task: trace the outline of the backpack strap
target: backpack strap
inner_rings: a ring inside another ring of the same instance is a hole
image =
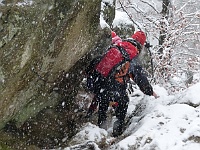
[[[113,45],[112,47],[117,48],[120,52],[122,55],[124,59],[116,65],[113,67],[108,76],[109,78],[115,76],[116,73],[121,69],[124,64],[131,61],[130,56],[127,51],[123,48],[117,45]]]
[[[122,41],[126,41],[130,43],[135,46],[138,50],[140,52],[141,52],[142,46],[137,40],[130,38],[128,39],[126,39]]]
[[[123,48],[117,45],[118,46],[116,46],[123,56],[125,61],[130,61],[130,59],[131,61],[130,56],[127,51]]]

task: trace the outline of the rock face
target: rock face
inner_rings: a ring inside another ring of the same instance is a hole
[[[37,0],[24,2],[17,0],[11,2],[4,0],[4,5],[0,5],[0,80],[0,129],[6,128],[7,131],[13,130],[19,133],[18,130],[25,132],[29,132],[30,138],[35,130],[27,131],[27,124],[34,124],[36,129],[37,127],[35,119],[45,124],[52,118],[57,121],[55,118],[59,116],[61,110],[57,107],[62,107],[66,110],[71,109],[71,100],[76,94],[76,88],[82,79],[81,72],[83,69],[82,65],[87,64],[87,57],[82,57],[90,50],[97,46],[97,41],[103,37],[99,33],[99,18],[101,6],[101,0],[66,0]],[[49,127],[49,129],[57,129],[54,127]],[[44,118],[49,117],[49,119]]]

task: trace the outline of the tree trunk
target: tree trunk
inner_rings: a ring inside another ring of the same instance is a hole
[[[167,30],[166,20],[168,20],[169,14],[169,8],[171,3],[170,0],[163,0],[162,7],[162,12],[161,12],[163,17],[160,22],[160,29],[161,27],[160,31],[159,44],[161,46],[159,50],[159,53],[162,54],[163,54],[163,44],[165,40],[167,32],[166,30]]]

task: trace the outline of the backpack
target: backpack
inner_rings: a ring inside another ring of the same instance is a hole
[[[127,69],[129,66],[132,59],[137,56],[138,52],[136,47],[129,42],[128,41],[124,41],[121,45],[113,45],[109,47],[104,55],[94,58],[89,65],[86,70],[87,76],[87,85],[88,89],[94,93],[98,93],[101,89],[106,87],[111,81],[111,80],[113,76],[116,80],[120,82],[120,80],[117,80],[125,76],[126,76],[128,70]],[[126,72],[123,71],[126,70]]]

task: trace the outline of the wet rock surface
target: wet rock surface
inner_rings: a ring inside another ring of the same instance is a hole
[[[105,46],[98,44],[108,31],[102,31],[100,34],[99,19],[101,5],[100,0],[96,1],[78,0],[80,1],[50,0],[35,0],[30,2],[25,2],[18,0],[10,2],[5,0],[0,7],[0,64],[0,128],[1,130],[0,147],[6,149],[30,149],[51,148],[67,144],[67,139],[73,135],[80,124],[77,125],[77,121],[83,113],[73,113],[77,107],[73,100],[77,93],[80,83],[84,77],[83,72],[84,66],[87,65],[92,57],[88,52],[93,50],[97,47],[101,48]]]

